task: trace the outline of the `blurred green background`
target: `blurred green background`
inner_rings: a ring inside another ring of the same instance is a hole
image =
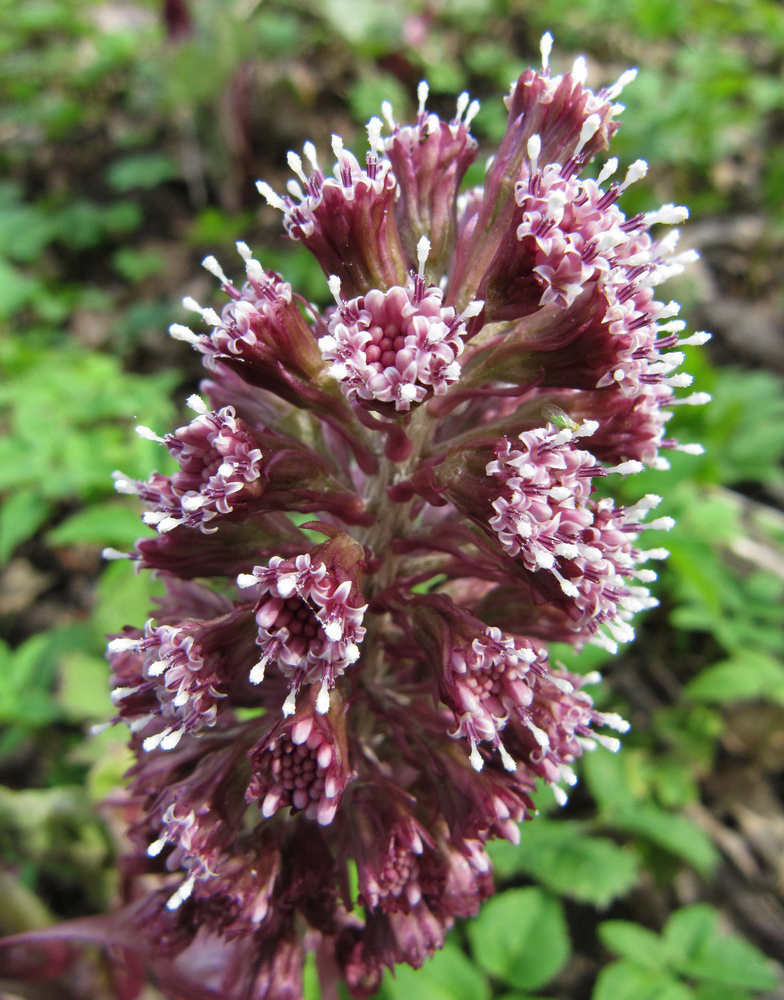
[[[679,408],[672,426],[680,440],[703,442],[705,456],[673,455],[672,471],[632,477],[627,500],[655,491],[679,523],[666,542],[673,553],[656,586],[661,605],[640,623],[637,643],[619,658],[557,651],[573,670],[603,669],[608,681],[596,697],[631,720],[633,729],[617,758],[600,749],[585,760],[578,789],[564,810],[540,795],[541,819],[525,827],[520,848],[498,845],[493,851],[500,891],[476,919],[456,928],[445,951],[419,972],[403,969],[381,989],[385,1000],[741,1000],[784,997],[777,958],[784,954],[784,603],[784,399],[780,377],[784,369],[784,8],[778,0],[408,0],[121,0],[0,0],[0,832],[0,933],[16,932],[111,906],[118,833],[101,802],[117,793],[126,764],[122,730],[91,731],[109,716],[103,634],[144,619],[156,584],[123,562],[101,563],[102,547],[129,548],[141,531],[136,504],[112,493],[112,470],[143,478],[162,461],[159,447],[132,434],[137,421],[162,432],[172,427],[200,375],[197,356],[165,335],[184,294],[214,302],[214,282],[198,265],[205,253],[215,253],[231,274],[238,237],[315,302],[328,298],[320,270],[301,248],[282,239],[279,215],[259,202],[253,181],[285,185],[285,152],[309,139],[325,150],[332,131],[359,147],[365,122],[387,98],[403,120],[414,111],[416,83],[429,79],[432,109],[451,116],[455,94],[465,89],[483,102],[473,130],[488,151],[504,131],[502,95],[525,66],[538,63],[538,38],[551,29],[558,72],[584,52],[592,86],[613,82],[629,65],[640,66],[613,149],[623,166],[642,156],[652,169],[622,202],[627,214],[673,201],[692,207],[681,245],[699,247],[702,261],[664,294],[681,300],[692,327],[714,330],[712,344],[687,358],[696,389],[714,394],[712,406]],[[309,969],[308,1000],[319,996]]]

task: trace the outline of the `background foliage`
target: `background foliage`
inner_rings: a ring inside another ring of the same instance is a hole
[[[658,586],[661,605],[640,624],[638,643],[619,658],[558,651],[572,669],[605,671],[604,702],[634,723],[620,756],[600,750],[586,758],[580,785],[563,811],[542,793],[539,820],[524,827],[520,848],[501,843],[493,850],[500,892],[474,920],[456,928],[447,948],[421,971],[401,970],[381,988],[384,1000],[741,1000],[784,997],[775,957],[784,954],[784,812],[781,801],[784,748],[784,518],[781,271],[784,266],[784,9],[777,0],[451,0],[267,0],[0,0],[0,625],[0,896],[0,933],[15,932],[112,905],[117,834],[104,802],[118,798],[125,761],[122,731],[91,729],[109,716],[103,634],[144,618],[156,583],[122,563],[101,564],[102,547],[128,548],[142,529],[133,503],[112,493],[112,470],[143,478],[161,459],[161,449],[131,432],[138,420],[165,431],[199,376],[197,360],[163,334],[185,293],[207,301],[213,290],[197,263],[207,251],[228,257],[239,236],[312,299],[324,300],[324,280],[305,252],[279,238],[279,217],[259,204],[252,183],[260,175],[280,187],[287,150],[311,138],[324,149],[333,130],[361,142],[362,123],[388,98],[404,118],[420,78],[429,78],[434,109],[448,112],[462,88],[484,101],[474,132],[489,144],[502,134],[505,117],[500,95],[536,53],[542,31],[554,31],[557,69],[584,51],[593,85],[610,81],[629,65],[640,65],[614,149],[623,164],[645,156],[653,170],[625,199],[627,213],[675,200],[693,208],[684,239],[702,248],[703,260],[670,294],[685,301],[692,325],[716,331],[712,348],[688,359],[698,389],[714,394],[710,408],[680,407],[673,422],[681,439],[703,442],[705,456],[673,455],[673,471],[633,477],[628,500],[655,491],[678,521]]]

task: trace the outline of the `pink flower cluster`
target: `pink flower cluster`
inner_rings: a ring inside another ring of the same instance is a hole
[[[137,483],[117,473],[117,490],[140,496],[157,535],[139,541],[131,557],[167,586],[151,621],[110,640],[114,704],[131,731],[130,844],[126,863],[139,941],[173,973],[228,1000],[293,1000],[301,996],[305,953],[313,953],[325,998],[344,980],[352,997],[369,997],[396,962],[418,966],[440,945],[455,919],[472,915],[493,889],[487,843],[497,836],[517,841],[539,779],[564,802],[578,756],[600,744],[616,750],[625,721],[595,709],[583,678],[552,665],[547,652],[552,641],[617,647],[633,638],[632,616],[653,605],[647,561],[667,554],[638,545],[644,529],[670,527],[668,517],[645,521],[658,496],[624,508],[596,489],[650,467],[665,468],[664,449],[696,450],[664,436],[673,405],[705,402],[704,395],[675,396],[690,380],[678,372],[684,340],[676,304],[656,301],[654,289],[690,261],[675,252],[680,207],[625,217],[618,198],[646,169],[639,161],[617,182],[614,158],[584,176],[618,128],[616,98],[633,73],[598,93],[586,88],[584,62],[559,76],[549,69],[550,36],[544,36],[542,69],[523,72],[507,98],[508,128],[479,188],[460,189],[479,146],[468,130],[479,108],[462,94],[451,122],[429,111],[423,83],[415,124],[398,125],[390,106],[368,124],[369,150],[363,164],[334,138],[334,176],[323,173],[312,145],[288,158],[296,177],[282,196],[260,182],[260,191],[322,267],[334,303],[322,310],[305,301],[239,243],[246,276],[236,285],[212,256],[204,262],[229,298],[221,312],[184,300],[206,325],[197,331],[176,323],[170,332],[202,354],[208,372],[191,423],[159,439],[179,468]]]

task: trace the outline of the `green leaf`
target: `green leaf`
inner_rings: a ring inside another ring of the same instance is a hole
[[[784,703],[784,665],[775,657],[753,649],[747,649],[744,653],[724,660],[705,670],[685,687],[685,693],[694,700],[722,703],[747,699],[762,698],[780,703]]]
[[[613,754],[601,748],[584,756],[582,764],[584,774],[592,795],[602,813],[611,813],[625,809],[628,805],[632,796],[627,769],[628,765],[627,754]]]
[[[532,995],[527,993],[525,994],[515,992],[511,993],[503,993],[494,1000],[547,1000],[547,998]]]
[[[581,824],[571,821],[538,819],[534,822],[521,824],[521,841],[519,845],[513,845],[506,841],[498,841],[489,846],[497,877],[504,877],[517,872],[524,872],[555,893],[600,907],[606,906],[614,899],[627,893],[635,883],[637,876],[636,862],[632,853],[607,839],[585,835]]]
[[[649,929],[635,923],[621,920],[610,920],[602,923],[598,929],[599,938],[606,947],[620,956],[648,969],[659,970],[666,964],[666,950],[660,937]]]
[[[7,561],[18,544],[32,536],[45,521],[51,510],[50,504],[34,490],[22,490],[13,493],[5,499],[0,507],[0,563]]]
[[[115,500],[99,504],[95,504],[73,515],[48,533],[47,540],[52,545],[65,545],[77,543],[85,543],[122,548],[131,548],[138,537],[149,535],[150,531],[140,518],[137,504],[129,504],[120,500]]]
[[[592,995],[592,1000],[693,1000],[694,995],[690,989],[665,971],[646,968],[630,961],[622,961],[606,966],[599,974]]]
[[[697,985],[694,991],[695,1000],[752,1000],[751,995],[746,990],[735,987],[717,983],[702,983]]]
[[[669,918],[662,935],[666,949],[668,961],[674,962],[685,960],[695,955],[716,935],[718,915],[716,910],[708,904],[700,903],[678,909]]]
[[[523,989],[535,989],[548,983],[559,971],[567,961],[571,950],[565,919],[559,902],[536,887],[508,890],[491,899],[467,927],[469,937],[476,960],[485,970],[509,985]]]
[[[154,250],[143,251],[132,247],[121,247],[112,256],[112,262],[119,274],[129,282],[133,284],[139,283],[153,275],[166,273],[166,261],[162,253]]]
[[[396,968],[394,976],[385,977],[384,993],[391,1000],[488,1000],[491,992],[487,979],[456,945],[448,941],[442,951],[438,952],[418,970],[402,965]]]
[[[640,803],[632,807],[614,813],[607,818],[613,827],[639,836],[683,859],[703,875],[708,875],[718,862],[718,852],[705,832],[685,816],[667,812],[649,803]]]
[[[763,990],[775,988],[779,983],[779,979],[766,957],[743,938],[717,933],[718,912],[708,904],[697,904],[681,909],[670,917],[663,935],[672,963],[682,975],[697,979],[720,983],[726,986]]]
[[[0,257],[0,319],[8,318],[25,305],[34,297],[39,288],[38,282],[10,265]]]
[[[145,189],[153,188],[178,176],[179,172],[173,160],[165,153],[150,152],[125,157],[111,165],[107,173],[108,184],[116,191],[123,193],[136,188]]]
[[[95,609],[93,613],[93,621],[99,633],[110,634],[118,632],[126,625],[143,623],[149,616],[153,597],[163,592],[163,583],[149,574],[137,574],[131,564],[125,559],[107,565],[98,583]]]
[[[68,717],[77,720],[105,720],[111,717],[115,711],[109,696],[109,672],[108,665],[104,659],[78,651],[62,657],[59,664],[59,679],[57,700]]]

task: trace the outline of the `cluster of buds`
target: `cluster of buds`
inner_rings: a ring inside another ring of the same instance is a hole
[[[172,326],[171,333],[201,353],[209,373],[189,424],[159,439],[180,468],[139,483],[117,473],[117,489],[141,497],[156,535],[139,541],[131,558],[167,585],[153,620],[110,640],[117,718],[128,723],[134,754],[130,867],[147,896],[133,905],[147,950],[233,1000],[292,1000],[301,996],[304,955],[312,951],[326,998],[342,979],[353,997],[368,997],[396,962],[418,966],[439,946],[454,919],[472,915],[493,889],[486,844],[497,836],[517,841],[539,778],[564,802],[577,757],[600,744],[615,751],[624,719],[596,710],[585,686],[596,681],[555,667],[547,656],[550,642],[595,643],[613,651],[633,638],[632,615],[651,606],[649,561],[667,553],[637,546],[643,530],[669,528],[669,518],[645,519],[660,498],[648,495],[626,508],[606,496],[614,478],[666,466],[666,449],[696,450],[664,435],[673,405],[706,401],[701,393],[679,398],[681,345],[707,340],[703,333],[683,339],[677,304],[657,301],[654,288],[682,268],[692,255],[675,251],[681,207],[625,217],[618,198],[647,168],[639,160],[616,182],[617,159],[606,159],[589,178],[582,171],[605,150],[618,126],[618,95],[633,74],[596,93],[587,88],[584,60],[562,76],[549,69],[550,35],[542,43],[542,69],[524,71],[507,96],[508,128],[480,188],[460,189],[479,146],[468,130],[479,106],[462,94],[450,122],[427,110],[428,86],[421,84],[416,123],[401,126],[388,105],[370,123],[364,165],[335,138],[333,175],[323,173],[313,146],[288,156],[295,178],[282,196],[262,182],[258,188],[320,265],[335,304],[319,311],[238,243],[246,277],[236,285],[212,256],[204,261],[229,300],[220,313],[186,299],[205,327]]]

